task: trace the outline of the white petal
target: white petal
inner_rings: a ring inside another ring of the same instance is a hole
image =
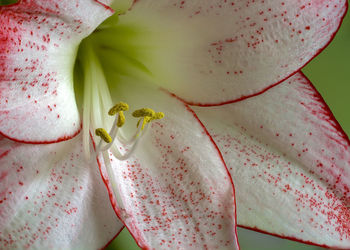
[[[0,249],[26,249],[24,248],[39,249],[96,249],[104,247],[124,226],[114,213],[95,161],[89,163],[84,160],[82,150],[82,143],[81,134],[74,139],[64,142],[48,145],[30,145],[13,142],[2,137],[0,141],[0,237]]]
[[[114,12],[110,9],[94,0],[81,0],[75,1],[67,0],[61,1],[55,0],[43,1],[35,0],[24,0],[14,5],[0,7],[0,87],[1,91],[0,98],[0,133],[11,139],[23,142],[38,143],[56,142],[68,139],[76,135],[81,127],[79,114],[75,101],[73,85],[73,67],[78,46],[81,40],[92,32],[102,21]]]
[[[140,141],[138,147],[129,159],[121,161],[114,157],[111,152],[100,155],[99,161],[106,184],[112,196],[112,202],[118,215],[120,216],[140,247],[153,249],[172,249],[176,248],[187,249],[235,249],[238,243],[236,238],[234,193],[231,179],[225,166],[220,153],[205,129],[190,109],[177,99],[162,91],[138,87],[136,91],[132,91],[128,84],[125,89],[129,90],[127,95],[123,96],[123,91],[119,87],[120,98],[129,103],[131,108],[149,107],[164,112],[165,118],[153,122],[144,136]]]
[[[131,57],[150,72],[155,82],[190,103],[198,105],[213,105],[225,102],[233,102],[262,92],[285,79],[297,71],[322,50],[330,41],[339,27],[347,7],[347,0],[312,0],[307,2],[292,0],[251,1],[201,0],[184,1],[179,0],[140,0],[135,2],[130,11],[120,18],[117,30],[122,38],[105,40],[116,42],[117,49]]]
[[[319,94],[303,74],[298,73],[280,85],[275,87],[263,94],[239,103],[226,105],[215,108],[200,108],[194,109],[209,129],[221,151],[232,175],[236,187],[238,224],[245,227],[264,231],[268,233],[287,238],[334,248],[350,249],[350,142]]]

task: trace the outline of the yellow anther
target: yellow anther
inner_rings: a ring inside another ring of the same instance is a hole
[[[99,128],[95,130],[95,134],[98,136],[107,143],[111,143],[112,141],[112,139],[110,135],[108,134],[106,130],[102,128]]]
[[[111,116],[113,116],[117,114],[118,112],[123,111],[128,111],[129,109],[129,107],[127,103],[121,102],[117,104],[110,109],[108,113]]]
[[[159,112],[155,113],[154,117],[153,115],[151,121],[154,120],[156,120],[164,118],[164,116],[165,116],[163,112]]]
[[[132,113],[133,117],[152,117],[156,114],[155,113],[152,109],[148,108],[143,108],[138,110],[137,110]]]
[[[141,130],[143,130],[146,124],[154,120],[156,120],[164,118],[164,113],[162,112],[157,112],[156,114],[155,112],[153,116],[145,116],[143,119]],[[140,119],[137,124],[137,126],[138,128],[142,119]]]
[[[124,124],[126,119],[124,114],[123,111],[119,111],[118,114],[118,118],[117,125],[118,127],[122,127]]]

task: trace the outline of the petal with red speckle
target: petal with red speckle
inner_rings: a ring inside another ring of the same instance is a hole
[[[237,242],[236,236],[234,192],[232,182],[220,153],[205,129],[197,119],[192,110],[180,101],[166,93],[158,90],[150,91],[144,88],[138,87],[139,92],[143,94],[141,99],[136,91],[128,91],[124,97],[119,88],[120,99],[129,103],[130,107],[138,108],[147,106],[155,110],[164,112],[165,116],[162,120],[152,122],[147,131],[140,141],[138,147],[129,159],[122,161],[117,160],[110,151],[100,154],[98,161],[115,210],[131,233],[140,247],[152,249],[235,249]],[[129,84],[125,89],[130,90]]]
[[[95,249],[102,248],[120,231],[123,226],[113,211],[95,161],[88,163],[83,159],[81,135],[69,141],[47,145],[31,145],[14,142],[2,137],[0,141],[0,241],[0,249],[6,249]]]
[[[131,50],[137,61],[151,72],[156,82],[191,104],[200,105],[216,105],[225,102],[234,102],[260,93],[285,79],[296,72],[322,50],[330,41],[338,29],[347,8],[347,0],[318,0],[302,1],[288,0],[254,1],[198,0],[194,1],[178,0],[157,1],[151,0],[137,0],[129,12],[120,17],[120,25],[128,32],[129,38],[128,42],[118,44],[119,49]],[[128,27],[137,27],[138,31],[133,33],[129,32]]]
[[[75,100],[73,85],[73,67],[78,46],[81,40],[89,34],[105,19],[114,12],[110,9],[94,0],[82,0],[76,1],[66,0],[62,1],[52,0],[47,1],[29,0],[24,0],[14,5],[0,7],[0,133],[11,139],[22,142],[39,143],[57,142],[68,139],[77,134],[81,127],[78,109]]]
[[[291,239],[334,248],[350,249],[350,243],[350,142],[318,92],[302,73],[297,73],[280,85],[261,95],[239,103],[210,108],[196,108],[195,111],[207,127],[221,151],[232,175],[236,187],[238,224],[248,228],[264,231],[268,233]]]

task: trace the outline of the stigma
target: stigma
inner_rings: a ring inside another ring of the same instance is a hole
[[[128,159],[135,150],[137,145],[139,141],[146,132],[149,125],[152,121],[161,119],[164,117],[164,113],[160,112],[156,112],[149,108],[144,108],[136,110],[132,113],[132,116],[139,119],[136,125],[136,130],[134,134],[131,138],[127,138],[123,137],[121,133],[119,133],[120,129],[125,123],[126,119],[124,113],[124,112],[129,110],[129,105],[123,102],[120,102],[111,108],[108,113],[109,116],[114,116],[115,118],[112,127],[108,133],[104,128],[98,128],[94,131],[96,136],[100,137],[100,141],[98,145],[95,150],[97,155],[102,152],[110,150],[115,157],[120,160],[124,160]],[[121,144],[128,149],[124,154],[118,148]]]

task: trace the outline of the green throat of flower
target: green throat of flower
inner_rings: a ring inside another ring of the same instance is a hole
[[[129,105],[123,102],[113,105],[114,95],[112,95],[113,90],[120,82],[120,78],[112,76],[125,75],[130,75],[146,82],[152,75],[143,64],[137,59],[137,49],[129,44],[130,39],[137,39],[138,34],[133,27],[126,27],[118,24],[118,15],[115,14],[103,23],[89,36],[82,41],[79,48],[74,72],[76,96],[82,108],[83,124],[83,142],[84,152],[88,160],[91,156],[90,140],[94,130],[96,136],[94,140],[100,140],[95,149],[96,154],[109,149],[117,159],[122,160],[128,159],[136,147],[140,139],[147,129],[149,123],[154,120],[163,118],[164,114],[160,112],[156,112],[148,108],[139,109],[133,112],[132,116],[139,119],[134,134],[128,139],[121,133],[121,129],[125,123],[126,119],[124,113],[129,110]],[[124,153],[120,152],[119,147],[126,149]],[[105,128],[110,128],[108,133]]]

